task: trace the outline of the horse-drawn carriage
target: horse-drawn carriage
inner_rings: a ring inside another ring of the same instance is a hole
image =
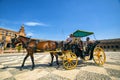
[[[32,39],[20,36],[18,38],[16,37],[13,39],[12,40],[13,45],[16,45],[18,43],[22,43],[25,48],[26,48],[27,52],[27,54],[24,59],[22,64],[21,69],[23,68],[25,61],[29,55],[31,57],[32,65],[32,69],[34,69],[34,58],[33,54],[36,50],[37,49],[47,51],[49,51],[51,55],[51,64],[49,65],[52,65],[54,56],[55,54],[56,58],[56,62],[59,67],[58,57],[59,58],[61,58],[63,63],[63,67],[66,69],[72,69],[76,68],[76,67],[78,63],[78,58],[79,56],[82,60],[91,60],[93,59],[95,63],[99,65],[103,65],[105,63],[106,57],[104,52],[102,48],[98,47],[95,46],[100,43],[98,42],[100,41],[95,41],[94,44],[93,44],[86,48],[88,49],[85,52],[84,50],[80,50],[78,45],[74,44],[72,46],[70,45],[66,45],[66,47],[63,43],[63,41],[59,43],[55,41],[45,41],[39,42],[35,40],[32,40]],[[94,33],[93,32],[89,32],[77,30],[77,32],[76,30],[73,34],[74,37],[85,37],[90,35]],[[71,46],[69,49],[68,46]],[[59,48],[60,50],[57,49]],[[86,58],[87,56],[87,59]]]
[[[103,49],[99,47],[95,47],[101,42],[99,41],[94,41],[94,43],[89,45],[87,45],[87,49],[85,51],[84,49],[82,50],[81,51],[78,44],[74,44],[70,45],[71,47],[66,49],[62,51],[63,55],[62,57],[63,63],[64,68],[67,69],[72,69],[76,67],[78,63],[78,57],[79,57],[83,60],[87,61],[88,60],[92,60],[93,59],[96,64],[99,65],[103,65],[104,64],[106,60],[106,56]],[[80,38],[88,36],[94,34],[93,32],[90,32],[78,30],[73,33],[73,37],[77,38],[80,37]]]

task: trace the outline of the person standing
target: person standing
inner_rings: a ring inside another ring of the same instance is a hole
[[[0,42],[0,53],[3,53],[3,42]]]

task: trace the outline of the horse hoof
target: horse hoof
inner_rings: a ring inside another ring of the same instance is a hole
[[[50,66],[52,66],[51,62],[49,65]]]
[[[61,66],[57,66],[56,69],[57,69]]]
[[[20,68],[20,72],[21,71],[24,69]]]
[[[33,71],[34,69],[35,68],[31,68],[30,71]]]

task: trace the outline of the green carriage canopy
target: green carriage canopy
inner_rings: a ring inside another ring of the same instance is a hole
[[[95,33],[86,31],[79,30],[78,30],[74,32],[73,35],[75,37],[84,37]]]

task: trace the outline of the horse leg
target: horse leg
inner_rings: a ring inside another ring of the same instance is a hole
[[[34,59],[33,52],[31,52],[30,57],[31,57],[32,65],[31,69],[33,70],[35,66],[34,61]]]
[[[53,61],[54,57],[53,53],[50,53],[51,57],[51,61],[50,66],[52,66],[53,65]]]
[[[58,56],[58,54],[55,54],[56,60],[57,68],[59,68]]]
[[[28,52],[24,59],[20,69],[21,71],[24,66],[24,64],[29,55],[29,54]]]

